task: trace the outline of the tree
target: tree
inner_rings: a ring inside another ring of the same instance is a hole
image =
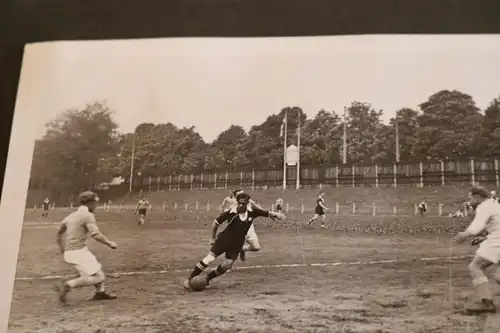
[[[243,146],[246,152],[246,163],[245,167],[251,167],[257,169],[267,169],[278,168],[283,165],[284,158],[283,143],[284,138],[280,134],[281,129],[285,115],[287,113],[287,145],[293,144],[297,145],[297,130],[299,119],[302,127],[307,118],[300,107],[287,107],[282,109],[279,114],[271,115],[262,124],[253,126],[249,131],[246,142]]]
[[[213,155],[215,153],[214,166],[220,169],[236,169],[245,165],[246,158],[244,148],[245,141],[247,137],[245,130],[240,126],[232,125],[231,127],[221,133],[211,145]]]
[[[47,124],[47,130],[45,136],[35,146],[32,176],[36,175],[44,180],[44,185],[52,192],[64,197],[81,191],[95,188],[99,181],[98,177],[100,164],[103,158],[111,157],[116,154],[117,126],[112,117],[112,111],[103,103],[96,102],[88,105],[82,109],[73,109],[65,112]]]
[[[159,175],[164,175],[176,173],[191,173],[199,171],[205,166],[206,154],[208,146],[196,131],[194,126],[187,128],[178,128],[174,125],[170,123],[156,125],[148,123],[144,123],[139,125],[131,136],[131,141],[135,143],[134,173],[143,177],[156,177]],[[127,148],[124,157],[131,158],[131,148]],[[134,144],[130,143],[126,146],[130,147]]]
[[[348,157],[348,161],[354,163],[375,163],[387,159],[386,152],[384,148],[382,136],[384,132],[385,128],[381,121],[382,110],[375,110],[369,103],[365,103],[354,101],[347,109],[347,135]]]
[[[333,112],[328,112],[324,110],[320,110],[317,114],[314,119],[307,121],[303,128],[301,144],[301,163],[304,165],[313,164],[340,164],[342,161],[341,155],[342,139],[342,130],[340,121],[340,117]]]
[[[480,154],[479,147],[479,141],[483,119],[472,97],[468,95],[455,90],[453,91],[443,90],[429,97],[429,99],[420,105],[422,112],[418,118],[419,125],[416,134],[418,140],[414,147],[414,155],[421,159],[440,159],[444,160],[466,158],[477,156]]]
[[[384,149],[386,152],[386,163],[393,163],[396,159],[396,131],[399,131],[399,145],[400,161],[410,162],[409,161],[419,160],[418,156],[413,155],[414,150],[417,143],[418,115],[418,112],[409,108],[404,108],[396,111],[396,116],[390,119],[388,127],[386,126],[380,136],[383,141]]]
[[[482,151],[484,157],[491,158],[496,158],[500,157],[500,98],[495,98],[490,104],[485,111],[485,112],[482,124],[482,130],[480,142],[480,151]]]

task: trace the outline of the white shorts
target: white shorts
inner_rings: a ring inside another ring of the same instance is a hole
[[[485,259],[493,263],[494,264],[498,264],[500,261],[500,243],[499,245],[491,244],[492,243],[487,240],[489,239],[486,240],[480,244],[478,250],[477,249],[476,254]]]
[[[73,250],[64,252],[64,259],[67,263],[75,266],[75,267],[81,275],[93,275],[97,273],[102,269],[102,265],[98,262],[95,256],[91,253],[87,247],[77,250]]]
[[[258,241],[258,237],[255,231],[255,228],[253,223],[247,233],[246,238],[247,241]]]

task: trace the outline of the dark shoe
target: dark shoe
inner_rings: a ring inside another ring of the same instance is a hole
[[[241,261],[244,262],[246,259],[246,255],[245,251],[241,250],[239,256]]]
[[[479,314],[492,313],[496,313],[496,307],[492,300],[483,299],[482,302],[476,305],[470,306],[466,308],[466,312],[469,314]]]
[[[109,294],[106,292],[96,292],[93,297],[92,299],[93,301],[106,300],[113,300],[117,299],[117,296]]]

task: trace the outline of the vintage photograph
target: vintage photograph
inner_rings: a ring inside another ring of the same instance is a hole
[[[207,333],[218,332],[271,333],[387,333],[496,332],[500,327],[500,267],[500,62],[499,36],[397,36],[304,37],[300,38],[202,38],[38,43],[26,47],[16,109],[2,209],[13,213],[8,221],[20,236],[9,321],[9,333]]]

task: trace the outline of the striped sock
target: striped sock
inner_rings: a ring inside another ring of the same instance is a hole
[[[191,279],[201,274],[208,265],[206,264],[202,261],[201,261],[197,263],[197,264],[193,270],[190,276],[190,280]]]
[[[210,281],[215,278],[224,274],[228,270],[224,269],[220,264],[216,269],[214,269],[207,275],[207,279]]]

